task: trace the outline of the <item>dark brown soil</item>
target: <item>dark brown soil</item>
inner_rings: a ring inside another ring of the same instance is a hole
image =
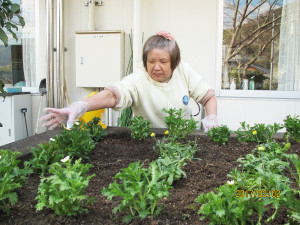
[[[131,139],[129,134],[120,134],[110,135],[100,142],[92,153],[89,160],[84,160],[94,166],[89,173],[97,175],[92,179],[86,192],[87,195],[96,197],[95,203],[88,206],[89,213],[74,217],[60,216],[55,215],[49,208],[38,212],[34,209],[37,203],[36,198],[40,177],[34,174],[30,176],[25,187],[19,190],[18,189],[19,201],[11,210],[11,215],[7,216],[0,213],[0,224],[93,224],[122,224],[122,218],[116,218],[112,214],[112,210],[117,204],[117,202],[107,200],[107,198],[101,195],[102,188],[109,185],[113,180],[112,178],[123,168],[128,167],[129,163],[133,162],[140,161],[146,166],[159,156],[152,150],[155,143],[155,139],[150,138],[144,141],[135,141]],[[160,215],[153,219],[149,218],[143,221],[136,219],[131,224],[149,224],[153,225],[158,224],[208,224],[208,221],[200,221],[197,212],[193,210],[191,206],[195,206],[194,200],[201,192],[208,192],[224,184],[228,180],[227,175],[233,168],[237,166],[236,160],[248,153],[255,148],[255,143],[238,143],[235,138],[231,138],[226,146],[220,146],[208,140],[206,135],[198,135],[197,139],[199,150],[194,157],[202,159],[196,160],[188,161],[184,169],[188,177],[175,182],[172,189],[170,189],[170,196],[163,202],[166,206],[162,211]],[[287,215],[285,210],[281,210],[277,219],[273,224],[285,224],[287,221]],[[293,143],[291,152],[296,153],[300,156],[300,144]]]

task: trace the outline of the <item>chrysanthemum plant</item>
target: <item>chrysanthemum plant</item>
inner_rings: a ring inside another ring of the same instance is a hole
[[[207,132],[208,138],[212,141],[221,145],[226,145],[226,143],[227,143],[231,133],[230,129],[225,125],[220,125],[220,126],[212,128]]]
[[[139,218],[144,219],[148,216],[154,217],[155,215],[159,214],[163,207],[159,202],[162,198],[169,195],[169,191],[168,190],[172,187],[165,181],[165,173],[158,168],[156,162],[152,162],[149,168],[143,168],[143,165],[138,162],[130,164],[128,168],[120,169],[123,170],[114,177],[115,181],[109,185],[108,189],[106,187],[102,189],[102,194],[111,200],[115,197],[119,197],[119,203],[113,210],[113,214],[119,213],[124,214],[123,222],[128,223],[134,218]]]
[[[17,188],[21,188],[25,183],[27,179],[27,175],[31,173],[32,171],[26,167],[23,169],[19,168],[18,164],[21,162],[15,158],[22,154],[19,152],[14,152],[9,149],[4,150],[0,148],[0,210],[4,212],[9,215],[10,213],[10,206],[14,206],[18,201],[18,196],[16,190]]]
[[[168,139],[172,142],[179,141],[179,140],[187,137],[187,136],[195,131],[197,127],[197,122],[192,118],[188,119],[184,117],[184,112],[181,108],[179,109],[171,108],[168,110],[164,108],[161,110],[167,114],[164,119],[165,119],[165,123],[168,131]]]
[[[130,129],[131,133],[131,137],[136,140],[143,140],[150,136],[151,130],[151,122],[147,120],[146,120],[141,116],[134,116],[134,117],[130,119],[130,125],[127,127]]]
[[[283,126],[279,124],[275,123],[273,124],[275,125],[266,125],[262,123],[253,124],[253,125],[248,124],[247,125],[245,121],[240,123],[241,127],[236,131],[237,137],[239,142],[250,142],[265,143],[272,140],[274,134],[278,132],[279,130],[283,128]]]
[[[39,211],[43,209],[44,207],[52,209],[57,215],[66,215],[71,216],[79,214],[88,212],[85,206],[93,202],[95,198],[91,197],[87,197],[84,193],[85,190],[88,186],[90,179],[95,176],[95,174],[88,176],[89,169],[94,166],[87,164],[81,164],[81,158],[76,160],[73,164],[69,156],[68,156],[59,162],[52,164],[49,170],[50,176],[42,179],[38,189],[38,195],[35,199],[39,201],[35,208]]]
[[[294,116],[293,118],[290,114],[284,121],[284,126],[286,129],[285,137],[289,140],[290,139],[294,140],[298,142],[300,142],[300,120],[299,116]]]

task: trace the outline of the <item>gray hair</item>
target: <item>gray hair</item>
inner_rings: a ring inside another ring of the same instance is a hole
[[[154,49],[155,48],[164,49],[168,49],[169,52],[171,57],[171,68],[173,72],[181,60],[180,51],[180,50],[177,43],[174,39],[172,40],[166,39],[165,37],[158,35],[153,35],[148,39],[144,45],[143,52],[143,64],[147,72],[147,61],[148,53]]]

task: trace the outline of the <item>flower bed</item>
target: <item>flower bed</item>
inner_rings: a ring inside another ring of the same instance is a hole
[[[0,176],[1,182],[0,187],[6,188],[9,198],[0,193],[1,208],[4,204],[6,214],[0,212],[0,224],[21,224],[25,223],[36,224],[120,224],[124,222],[135,224],[205,224],[212,222],[219,224],[247,224],[247,220],[255,223],[264,222],[268,219],[271,224],[285,224],[292,218],[298,219],[300,209],[298,200],[300,167],[299,161],[300,145],[293,133],[289,133],[290,143],[286,143],[286,139],[271,140],[277,130],[276,126],[266,126],[257,124],[252,126],[243,124],[236,137],[220,137],[222,127],[216,128],[215,132],[208,134],[199,133],[185,137],[192,129],[194,123],[190,121],[175,122],[174,119],[167,121],[168,130],[155,131],[150,135],[150,130],[146,131],[143,126],[134,126],[145,131],[145,135],[137,136],[129,132],[111,132],[107,137],[96,124],[77,125],[70,131],[65,130],[59,135],[33,149],[33,154],[23,158],[25,169],[29,166],[31,173],[25,185],[22,176],[30,172],[12,168],[18,166],[15,159],[12,167],[8,162],[15,156],[4,150],[0,152]],[[2,182],[10,179],[17,189],[12,192]],[[93,197],[95,201],[91,204],[87,204]],[[183,126],[186,132],[179,132]],[[95,143],[91,138],[100,140]],[[75,161],[76,157],[82,159]]]
[[[114,180],[112,179],[122,168],[126,168],[131,162],[141,161],[145,166],[149,165],[151,161],[157,159],[158,155],[152,148],[155,144],[155,140],[150,137],[143,141],[136,141],[131,139],[129,131],[121,133],[110,134],[96,145],[95,149],[91,152],[90,159],[84,161],[94,166],[89,173],[97,175],[91,179],[91,181],[85,193],[89,196],[95,196],[97,200],[92,204],[87,206],[88,214],[83,214],[69,217],[55,215],[53,211],[49,209],[45,209],[37,212],[35,207],[37,203],[36,197],[40,178],[38,174],[33,174],[29,177],[26,185],[17,191],[19,197],[19,201],[11,210],[11,216],[0,213],[0,223],[3,224],[101,224],[122,224],[122,218],[115,218],[112,214],[112,210],[118,203],[114,201],[109,201],[101,193],[102,188],[107,186]],[[194,156],[202,160],[194,159],[188,162],[184,168],[187,177],[179,180],[174,183],[168,198],[161,201],[166,205],[160,214],[153,219],[147,218],[146,220],[134,219],[131,224],[208,224],[208,220],[200,221],[197,212],[197,204],[193,201],[202,193],[206,193],[226,183],[229,179],[226,175],[238,164],[236,160],[248,153],[256,146],[256,143],[239,143],[236,138],[230,138],[226,146],[221,146],[209,141],[206,135],[197,135],[197,143],[200,150]],[[287,221],[287,215],[286,210],[282,210],[273,224],[285,224]],[[296,153],[300,155],[300,143],[292,143],[291,152]],[[163,136],[157,135],[157,139]]]

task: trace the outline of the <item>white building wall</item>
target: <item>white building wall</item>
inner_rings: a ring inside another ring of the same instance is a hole
[[[219,13],[218,14],[219,0],[213,0],[209,1],[203,0],[191,0],[187,1],[171,0],[141,0],[141,28],[144,33],[144,41],[158,30],[168,30],[174,35],[180,47],[183,60],[193,66],[215,90],[220,86],[217,81],[219,80],[220,63],[217,59],[219,31],[218,25]],[[284,118],[289,114],[300,114],[300,105],[299,100],[266,99],[248,98],[244,99],[240,98],[218,97],[218,113],[219,123],[228,125],[232,129],[237,129],[239,126],[239,122],[244,121],[248,123],[281,123]],[[88,26],[88,8],[84,6],[85,0],[64,0],[64,30],[65,46],[68,50],[65,54],[65,70],[68,92],[71,102],[84,99],[95,89],[87,88],[76,88],[75,83],[76,76],[75,65],[75,32],[80,31],[87,30]],[[130,54],[130,48],[128,36],[133,26],[133,0],[103,0],[103,6],[96,6],[95,17],[95,22],[96,30],[121,30],[125,32],[126,39],[125,44],[125,70]],[[98,78],[101,79],[101,73]]]
[[[237,130],[240,126],[240,122],[245,121],[249,124],[258,123],[272,124],[276,123],[280,123],[282,124],[287,115],[299,115],[300,111],[300,100],[293,100],[271,99],[245,98],[226,98],[218,97],[218,116],[219,124],[224,124],[229,126],[233,130]]]

